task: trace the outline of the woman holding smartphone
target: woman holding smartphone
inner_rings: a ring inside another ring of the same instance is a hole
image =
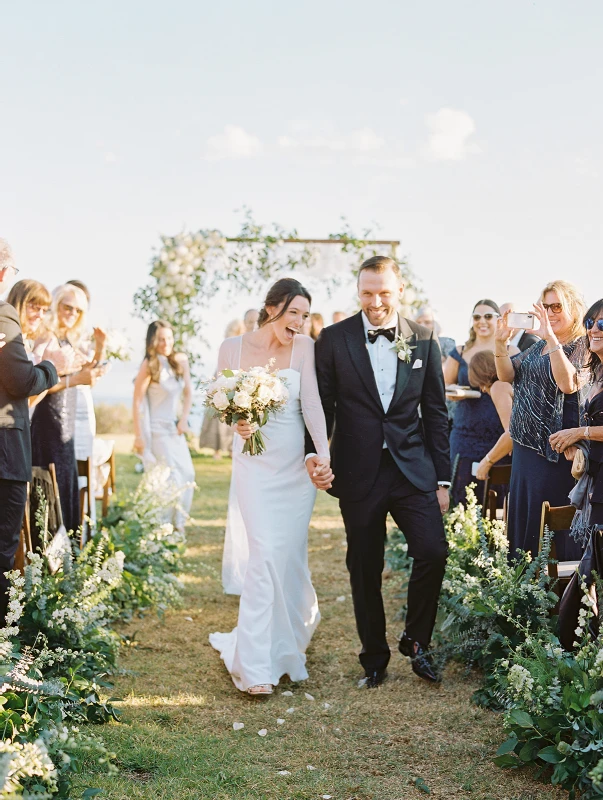
[[[512,332],[508,324],[508,314],[498,322],[495,353],[498,379],[514,385],[514,401],[509,432],[513,441],[513,462],[507,520],[510,558],[516,557],[519,549],[535,555],[538,551],[542,503],[547,501],[553,506],[568,505],[568,495],[575,483],[571,473],[571,461],[551,446],[549,438],[559,431],[585,424],[584,406],[579,397],[583,391],[581,371],[587,357],[583,320],[585,309],[583,298],[573,285],[564,281],[553,281],[544,288],[534,310],[539,326],[534,332],[542,339],[527,350],[511,358],[506,348]],[[580,560],[582,547],[569,538],[568,532],[556,532],[557,557],[561,560]]]

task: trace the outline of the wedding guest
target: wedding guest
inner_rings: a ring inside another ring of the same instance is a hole
[[[578,374],[586,358],[586,350],[583,320],[585,313],[584,301],[576,288],[566,281],[556,280],[545,286],[534,309],[540,325],[534,332],[541,338],[531,348],[513,357],[508,348],[512,332],[506,325],[506,317],[499,320],[496,338],[496,363],[499,380],[514,384],[514,401],[509,432],[513,441],[513,463],[507,519],[510,558],[516,557],[518,549],[535,555],[538,551],[540,521],[543,502],[547,501],[553,506],[568,505],[568,495],[575,483],[571,473],[571,462],[550,446],[550,436],[564,429],[574,428],[585,422],[584,409],[580,407],[578,392]],[[581,547],[569,539],[567,532],[555,532],[558,560],[580,560]]]
[[[199,447],[211,449],[214,451],[214,458],[219,459],[224,455],[231,455],[234,432],[232,428],[226,424],[221,422],[215,415],[211,414],[208,409],[204,417],[199,443]],[[225,332],[225,339],[243,335],[247,330],[243,321],[239,320],[233,320],[228,325]]]
[[[33,464],[46,468],[51,462],[55,465],[64,524],[67,530],[77,530],[81,523],[77,463],[74,439],[77,397],[75,388],[80,385],[93,385],[104,373],[104,369],[87,360],[82,349],[87,303],[84,293],[74,285],[62,285],[53,292],[50,314],[44,320],[44,329],[33,347],[59,347],[70,353],[78,369],[74,374],[66,375],[54,386],[35,408],[31,423]]]
[[[504,431],[492,448],[485,455],[479,463],[476,473],[477,481],[485,481],[490,471],[491,466],[498,463],[512,452],[513,444],[509,433],[509,429],[513,400],[513,390],[510,384],[498,380],[494,354],[489,351],[485,350],[475,354],[471,360],[468,372],[469,384],[479,388],[481,392],[490,396],[498,415]],[[501,498],[501,489],[493,486],[499,495]]]
[[[450,441],[453,468],[452,499],[453,504],[464,502],[468,485],[475,481],[472,472],[473,462],[480,462],[495,445],[503,433],[503,428],[499,415],[489,394],[481,392],[480,398],[471,398],[463,397],[458,400],[458,407],[454,415]],[[444,376],[446,385],[458,384],[462,386],[470,386],[469,377],[469,370],[472,359],[478,353],[485,351],[494,352],[497,320],[500,316],[499,308],[492,299],[478,300],[473,309],[471,326],[467,343],[452,350],[444,365]],[[477,481],[478,498],[483,489],[483,482]],[[470,387],[479,390],[475,385]]]
[[[52,299],[50,294],[44,285],[34,280],[24,279],[14,284],[7,297],[7,302],[15,308],[19,317],[23,339],[23,343],[29,359],[34,364],[38,364],[42,359],[42,355],[45,347],[35,349],[34,345],[42,322],[51,305]],[[30,417],[36,404],[42,400],[47,392],[29,398]]]
[[[135,436],[134,450],[141,456],[146,468],[159,461],[170,468],[170,479],[183,490],[180,500],[181,509],[173,509],[172,520],[177,529],[182,530],[193,499],[194,469],[185,434],[189,431],[188,420],[192,404],[192,385],[188,358],[185,353],[174,351],[174,333],[169,321],[157,320],[150,325],[147,331],[145,355],[134,384],[133,417]],[[141,409],[144,403],[148,410],[148,430],[144,430]]]
[[[430,306],[426,305],[418,309],[415,321],[419,324],[424,326],[433,331],[438,337],[442,353],[442,362],[444,363],[447,358],[456,346],[454,339],[447,337],[441,335],[442,327],[434,311]]]
[[[348,318],[348,316],[346,312],[340,311],[335,311],[332,316],[332,324],[335,324],[344,320]]]
[[[310,313],[310,325],[309,336],[315,341],[317,340],[321,332],[325,326],[323,316],[319,313]]]
[[[245,332],[252,332],[256,329],[258,321],[259,315],[259,311],[256,309],[250,309],[245,312],[243,320],[245,328]],[[240,335],[238,334],[232,334],[235,335]]]
[[[27,484],[31,479],[31,450],[30,427],[27,397],[48,391],[58,380],[57,370],[62,373],[70,368],[69,359],[65,353],[49,350],[46,354],[47,358],[52,355],[54,364],[47,360],[43,360],[35,366],[29,358],[23,343],[18,313],[10,303],[0,301],[0,392],[0,627],[4,627],[8,603],[9,582],[5,573],[13,569],[27,498]],[[8,243],[0,238],[0,293],[6,291],[17,273]]]
[[[539,340],[539,337],[532,332],[522,329],[514,329],[509,345],[517,347],[522,352],[528,349]],[[515,311],[515,304],[511,302],[507,302],[500,306],[501,316]]]

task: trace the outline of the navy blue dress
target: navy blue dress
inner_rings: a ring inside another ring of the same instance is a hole
[[[569,504],[568,495],[576,484],[571,472],[572,463],[551,448],[549,438],[552,433],[584,424],[584,410],[577,393],[565,395],[558,389],[552,373],[549,355],[542,355],[547,341],[542,340],[512,358],[515,373],[513,410],[511,418],[510,433],[513,443],[513,462],[507,518],[507,534],[511,559],[521,550],[537,555],[539,546],[539,535],[543,501],[548,501],[553,506],[565,506]],[[558,560],[580,560],[583,548],[564,531],[555,531],[555,541]],[[582,338],[563,346],[564,353],[575,366],[580,367],[585,361],[585,346]]]
[[[456,402],[457,407],[454,416],[450,438],[451,452],[451,462],[454,466],[454,478],[451,491],[453,506],[466,500],[466,487],[472,483],[477,483],[476,495],[480,504],[483,499],[484,481],[478,481],[472,474],[472,462],[480,462],[496,443],[504,431],[496,407],[488,394],[482,393],[480,399],[466,399]],[[468,364],[456,348],[449,355],[459,363],[457,383],[462,386],[469,386]],[[503,502],[504,495],[500,487],[492,487],[498,489],[500,506]],[[501,464],[510,463],[510,458],[506,457],[497,463]]]

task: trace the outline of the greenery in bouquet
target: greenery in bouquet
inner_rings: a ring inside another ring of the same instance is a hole
[[[538,767],[541,775],[568,791],[571,798],[603,798],[603,635],[593,638],[589,632],[589,620],[594,614],[592,596],[584,589],[579,621],[576,630],[575,652],[569,653],[563,650],[557,638],[549,631],[525,631],[524,642],[496,667],[495,678],[507,708],[504,723],[508,737],[497,752],[496,763],[502,767],[511,768],[532,765]]]
[[[286,380],[278,375],[278,371],[271,369],[273,361],[266,367],[255,367],[249,370],[224,370],[206,384],[205,406],[223,422],[231,426],[240,420],[244,420],[257,427],[249,439],[245,440],[242,452],[251,455],[259,455],[265,451],[266,445],[260,428],[268,422],[270,414],[276,414],[283,408],[288,399]]]
[[[110,329],[107,333],[105,345],[105,356],[108,361],[119,361],[126,362],[131,360],[132,356],[131,344],[125,332],[115,329]]]
[[[551,533],[546,534],[540,555],[533,560],[527,553],[513,563],[508,560],[508,545],[503,522],[483,519],[472,487],[467,490],[467,502],[458,506],[449,513],[445,522],[450,551],[440,599],[440,621],[437,632],[439,660],[444,664],[449,657],[461,660],[470,667],[478,667],[484,672],[484,685],[473,698],[482,705],[498,707],[500,702],[491,677],[498,660],[506,657],[525,640],[526,635],[551,627],[550,613],[558,599],[549,586],[546,567],[550,551]]]

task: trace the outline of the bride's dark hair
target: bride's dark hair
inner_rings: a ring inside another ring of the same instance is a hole
[[[295,297],[300,296],[306,298],[311,305],[311,296],[308,291],[300,282],[292,278],[281,278],[268,291],[264,303],[259,313],[258,324],[259,329],[269,321],[273,321],[282,317]],[[266,307],[277,307],[283,303],[285,303],[277,315],[270,320]]]

